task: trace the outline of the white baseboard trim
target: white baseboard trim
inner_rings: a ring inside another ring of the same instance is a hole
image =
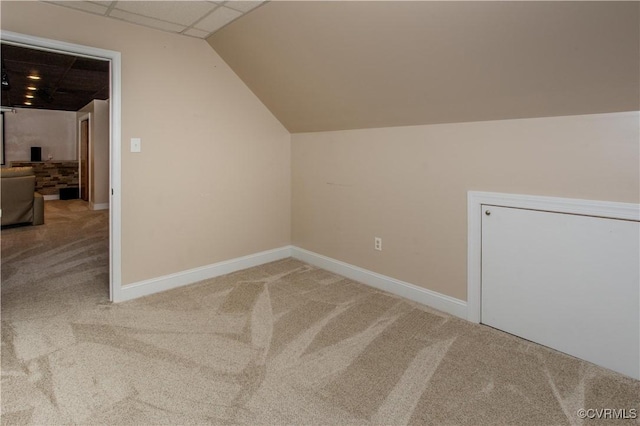
[[[126,301],[191,284],[204,280],[227,274],[267,263],[291,257],[291,245],[279,248],[265,251],[201,267],[142,281],[124,286],[118,289],[114,288],[113,301],[118,302]]]
[[[467,303],[461,300],[355,266],[300,248],[292,246],[287,246],[265,251],[205,266],[130,284],[114,290],[113,301],[118,302],[130,300],[168,290],[271,262],[291,257],[342,276],[425,305],[464,319],[467,319]]]
[[[456,316],[463,319],[467,319],[467,303],[461,300],[383,275],[297,247],[291,247],[291,256],[307,263],[348,278],[408,299]]]
[[[57,200],[59,200],[59,194],[54,194],[52,195],[43,195],[43,197],[44,201]]]
[[[92,210],[108,210],[109,208],[109,203],[96,203],[98,204],[91,203],[90,206]]]

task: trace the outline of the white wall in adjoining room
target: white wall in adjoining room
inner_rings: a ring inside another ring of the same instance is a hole
[[[6,166],[10,165],[11,161],[30,161],[31,157],[30,152],[30,147],[42,147],[42,160],[47,161],[51,155],[53,161],[76,160],[77,156],[76,142],[77,138],[76,119],[76,112],[35,109],[17,108],[15,113],[4,113],[5,136],[4,134]]]

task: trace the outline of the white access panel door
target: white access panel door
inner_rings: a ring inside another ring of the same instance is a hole
[[[638,379],[640,372],[640,222],[482,205],[482,255],[481,322],[488,325],[594,363]]]

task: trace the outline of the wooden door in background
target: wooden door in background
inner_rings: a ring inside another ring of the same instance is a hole
[[[81,135],[80,136],[80,198],[85,201],[89,201],[89,194],[88,187],[89,183],[88,174],[88,162],[89,140],[89,120],[82,120],[80,128]]]

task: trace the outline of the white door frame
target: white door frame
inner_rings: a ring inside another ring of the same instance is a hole
[[[121,290],[122,278],[121,267],[122,263],[121,254],[121,56],[119,52],[32,36],[1,30],[0,35],[2,42],[19,46],[102,60],[109,60],[110,66],[110,181],[111,192],[109,214],[109,239],[110,247],[109,251],[110,267],[109,279],[110,301],[120,300],[119,294]]]
[[[481,268],[482,264],[481,237],[482,205],[528,209],[609,218],[640,221],[640,205],[628,203],[537,196],[484,192],[469,191],[467,200],[468,238],[467,277],[467,320],[479,324],[481,320]]]

